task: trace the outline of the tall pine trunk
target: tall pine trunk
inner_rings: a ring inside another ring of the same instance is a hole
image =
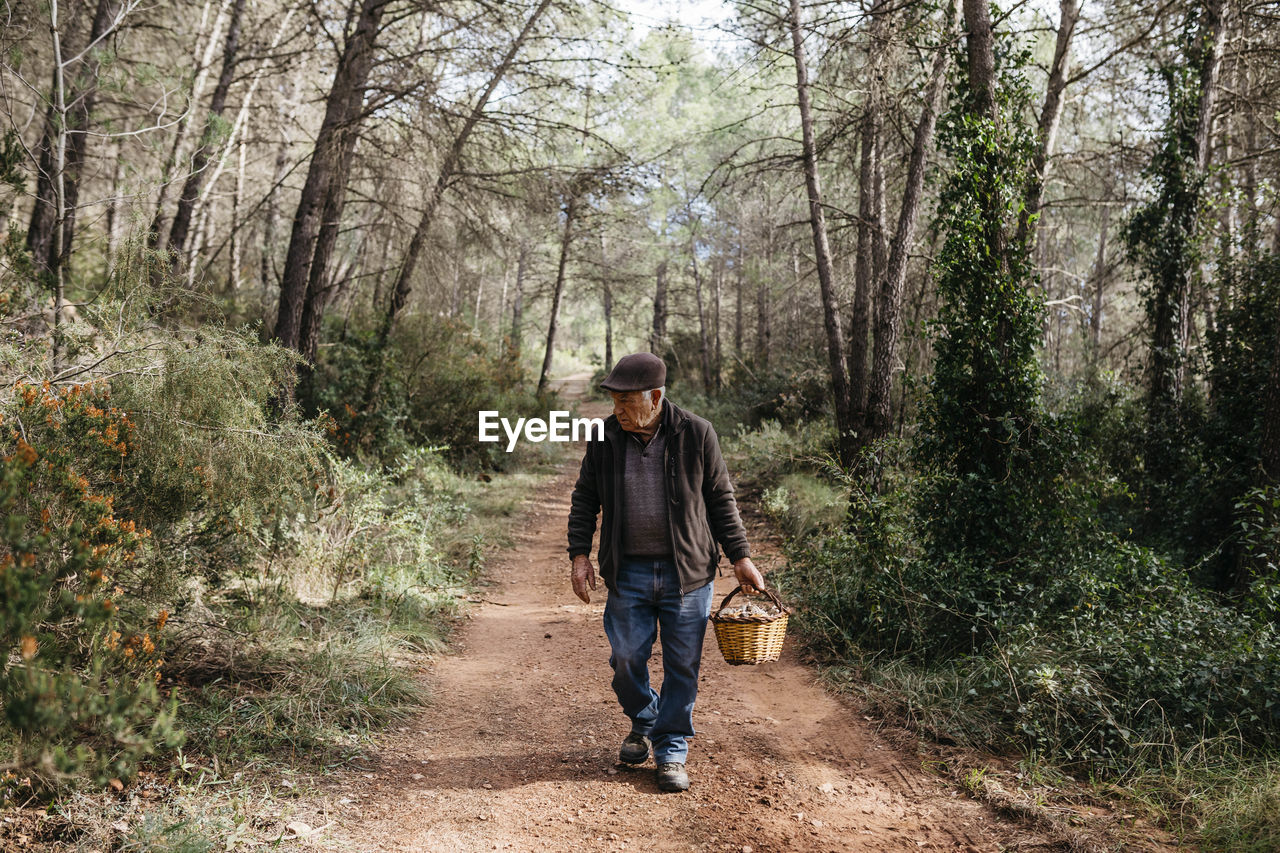
[[[735,297],[734,320],[734,354],[739,363],[743,357],[744,309],[744,246],[740,240],[735,261]],[[738,232],[741,234],[741,227]]]
[[[235,0],[230,16],[223,52],[220,74],[210,100],[208,115],[199,145],[191,160],[191,167],[183,186],[168,237],[167,245],[173,257],[177,258],[182,256],[190,228],[194,207],[199,196],[210,160],[217,147],[217,136],[236,69],[242,18],[246,0]]]
[[[1060,0],[1060,21],[1045,95],[1037,127],[1038,146],[1033,158],[1028,178],[1023,211],[1019,221],[1016,239],[1020,242],[1034,238],[1037,223],[1042,206],[1050,159],[1053,154],[1065,101],[1064,97],[1070,63],[1070,49],[1079,15],[1077,0]]]
[[[699,327],[699,351],[702,383],[704,393],[710,395],[714,392],[711,365],[711,348],[708,331],[708,326],[704,301],[704,292],[702,275],[698,263],[696,253],[697,249],[691,223],[690,247],[693,279],[694,277],[697,315]]]
[[[1153,438],[1164,435],[1168,427],[1178,422],[1185,377],[1185,343],[1189,334],[1192,256],[1203,181],[1208,164],[1212,122],[1225,36],[1225,0],[1207,0],[1200,12],[1200,20],[1188,51],[1188,61],[1197,65],[1197,89],[1190,95],[1171,87],[1171,109],[1175,111],[1163,145],[1176,147],[1177,165],[1161,176],[1165,186],[1160,198],[1138,214],[1156,225],[1157,234],[1146,235],[1144,240],[1151,248],[1146,253],[1155,260],[1147,309],[1151,332],[1151,352],[1148,370],[1148,414]],[[1194,129],[1186,142],[1182,137],[1190,113],[1195,115]],[[1157,446],[1151,452],[1162,455]]]
[[[650,340],[650,353],[661,356],[665,348],[666,342],[667,307],[667,263],[665,259],[659,262],[655,271],[655,290],[653,304],[652,330]]]
[[[830,374],[833,392],[840,461],[847,466],[853,462],[857,429],[853,420],[848,377],[845,361],[845,346],[841,327],[831,251],[829,245],[820,182],[817,170],[816,138],[809,91],[810,86],[801,28],[799,0],[790,0],[790,24],[802,134],[803,166],[821,298]]]
[[[572,237],[572,231],[577,210],[578,200],[575,191],[571,191],[565,207],[565,221],[562,233],[557,274],[554,287],[543,361],[540,372],[536,393],[538,397],[544,396],[548,386],[553,359],[554,347],[558,329],[558,323],[566,277],[567,265]]]
[[[614,363],[613,352],[613,299],[612,284],[608,272],[609,268],[607,258],[606,237],[602,229],[600,236],[600,260],[602,291],[602,297],[605,325],[605,357],[604,362],[606,369],[610,369]]]
[[[58,17],[62,3],[55,0],[49,4],[55,48],[52,94],[39,147],[37,187],[26,243],[38,271],[52,281],[58,279],[72,250],[80,185],[87,151],[89,121],[97,101],[102,41],[117,24],[116,15],[120,0],[97,0],[85,37],[85,21],[76,19],[68,21]]]
[[[508,358],[514,365],[519,363],[522,351],[523,300],[524,296],[525,279],[528,261],[528,249],[522,245],[519,250],[517,258],[517,266],[512,308],[511,328],[509,333]]]
[[[851,405],[855,424],[863,424],[866,418],[870,322],[873,283],[883,271],[883,262],[877,263],[877,254],[883,255],[884,216],[882,187],[883,167],[879,157],[882,126],[881,93],[885,21],[884,0],[873,2],[867,37],[866,94],[861,122],[859,144],[858,213],[854,280],[855,286],[850,326],[848,364]]]
[[[914,244],[927,161],[931,150],[951,51],[946,46],[953,28],[956,10],[954,4],[945,12],[942,43],[934,56],[921,114],[915,130],[901,206],[888,259],[878,284],[876,300],[873,361],[869,380],[866,422],[859,435],[865,443],[887,436],[891,427],[892,380],[897,360],[897,350],[901,329],[901,304],[910,252]]]
[[[1099,244],[1093,272],[1093,300],[1089,331],[1091,350],[1090,359],[1096,372],[1101,352],[1101,342],[1103,301],[1104,291],[1107,281],[1106,256],[1110,222],[1110,207],[1105,205],[1102,209],[1102,221],[1100,231]]]
[[[332,210],[334,193],[345,193],[346,174],[339,172],[345,163],[344,150],[355,143],[368,77],[373,65],[376,41],[383,14],[390,0],[354,0],[349,12],[350,28],[326,102],[326,108],[294,218],[282,278],[278,314],[274,336],[282,345],[301,352],[302,317],[308,298],[317,244],[327,206]]]
[[[760,368],[768,368],[771,354],[771,311],[768,275],[763,272],[758,276],[756,292],[756,322],[755,361]],[[765,259],[774,258],[775,242],[775,233],[773,225],[767,225]]]

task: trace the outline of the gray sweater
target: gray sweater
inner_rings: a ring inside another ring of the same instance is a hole
[[[623,482],[623,505],[622,548],[624,556],[669,557],[673,554],[663,468],[666,431],[660,423],[658,429],[646,445],[639,436],[627,432]]]

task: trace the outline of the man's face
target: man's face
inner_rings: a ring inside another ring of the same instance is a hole
[[[627,431],[645,430],[657,419],[660,409],[661,392],[656,389],[646,391],[609,392],[614,404],[614,412],[622,428]]]

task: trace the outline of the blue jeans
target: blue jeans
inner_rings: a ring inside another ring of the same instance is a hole
[[[674,562],[670,559],[623,558],[616,579],[617,592],[608,594],[603,623],[612,649],[610,664],[614,671],[612,684],[622,709],[631,720],[632,731],[652,738],[655,763],[686,762],[688,737],[693,736],[692,711],[696,698],[703,643],[714,593],[711,583],[682,595]],[[648,662],[660,628],[664,675],[660,696],[650,685]]]

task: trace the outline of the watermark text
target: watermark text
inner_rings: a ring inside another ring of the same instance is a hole
[[[498,431],[500,426],[507,439],[506,452],[512,452],[522,434],[526,441],[538,443],[545,441],[562,442],[586,440],[604,440],[604,420],[600,418],[571,418],[568,411],[552,410],[548,419],[519,417],[514,424],[495,410],[480,410],[478,414],[478,441],[483,442],[499,442],[502,438]]]

